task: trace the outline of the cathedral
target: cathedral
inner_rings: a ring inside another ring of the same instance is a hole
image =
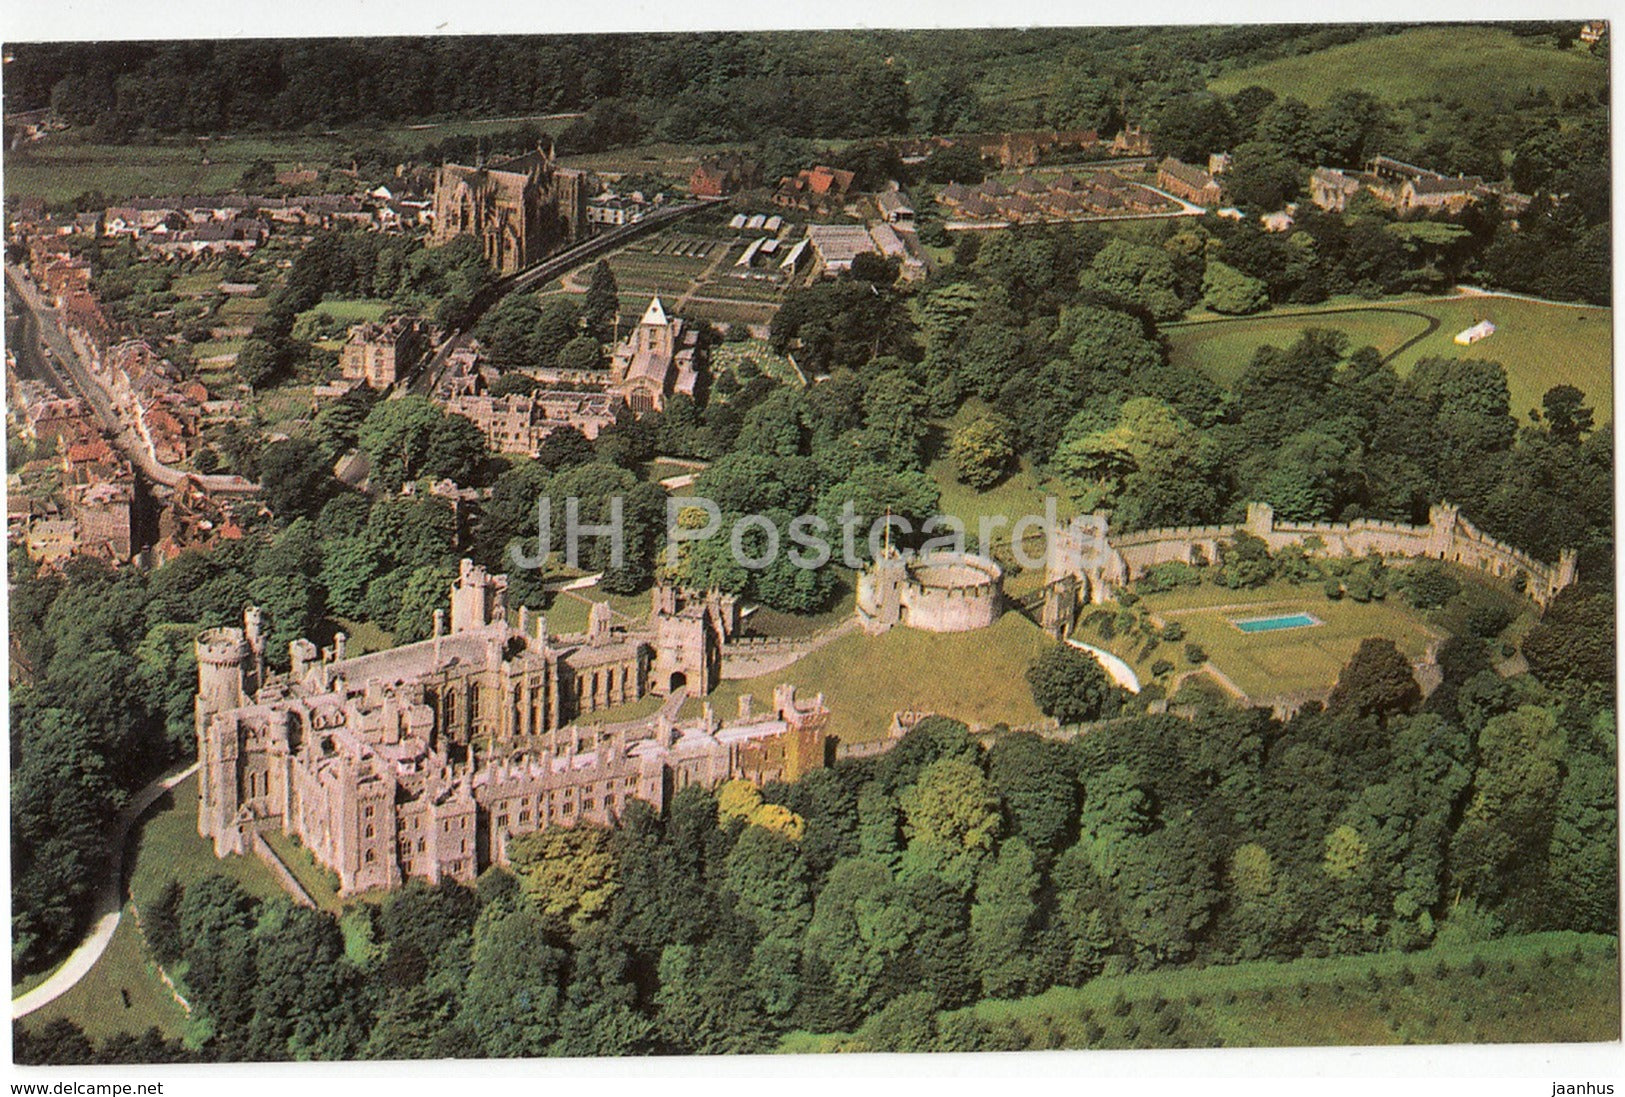
[[[478,237],[486,260],[499,275],[513,275],[581,237],[586,229],[586,206],[590,181],[586,171],[561,167],[550,153],[539,149],[523,156],[484,167],[444,163],[437,173],[434,197],[434,225],[430,239],[431,246],[444,244],[461,235]]]

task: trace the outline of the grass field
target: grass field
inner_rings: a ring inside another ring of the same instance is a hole
[[[548,630],[552,635],[566,635],[586,632],[592,602],[607,602],[622,619],[641,621],[647,618],[650,607],[649,594],[613,595],[594,587],[571,591],[562,591],[555,594],[545,611]]]
[[[1045,501],[1048,496],[1055,496],[1058,518],[1063,522],[1075,515],[1075,510],[1067,494],[1049,481],[1041,481],[1024,459],[1018,469],[989,489],[978,491],[958,481],[953,461],[946,455],[949,441],[954,431],[990,409],[973,397],[966,401],[952,418],[936,425],[927,441],[928,451],[934,456],[925,470],[941,492],[940,512],[959,518],[966,525],[967,541],[974,545],[982,517],[995,516],[1007,519],[1005,525],[993,527],[993,544],[1008,544],[1013,523],[1025,515],[1045,515]]]
[[[895,712],[912,709],[952,716],[974,726],[1034,724],[1044,718],[1033,702],[1024,671],[1051,642],[1036,625],[1018,613],[1006,613],[990,628],[967,633],[937,634],[899,627],[875,638],[856,632],[838,638],[785,669],[748,680],[724,682],[707,698],[719,714],[733,714],[741,693],[753,693],[759,711],[769,709],[773,687],[783,682],[793,683],[804,696],[822,691],[831,711],[830,732],[846,742],[866,742],[884,735]],[[684,706],[684,717],[699,715],[699,701],[692,699]]]
[[[1145,652],[1142,639],[1106,638],[1087,625],[1078,638],[1112,650],[1131,664],[1143,681],[1151,680],[1150,665],[1164,658],[1187,670],[1182,649],[1187,641],[1205,648],[1211,662],[1252,699],[1319,691],[1331,687],[1362,639],[1374,636],[1391,638],[1408,657],[1420,658],[1432,638],[1443,638],[1397,596],[1362,604],[1346,598],[1334,602],[1326,597],[1318,584],[1298,586],[1278,581],[1254,590],[1240,591],[1209,585],[1144,596],[1143,604],[1161,622],[1180,622],[1186,635],[1178,644],[1163,643]],[[1315,616],[1322,624],[1269,632],[1244,633],[1232,623],[1233,619],[1303,612]]]
[[[1613,395],[1611,309],[1553,305],[1511,298],[1475,296],[1467,297],[1399,299],[1363,306],[1336,303],[1332,309],[1356,308],[1360,311],[1292,310],[1296,315],[1267,314],[1235,320],[1171,325],[1164,327],[1173,360],[1200,368],[1225,385],[1235,381],[1261,345],[1287,346],[1306,328],[1316,327],[1347,331],[1351,349],[1370,344],[1386,355],[1427,329],[1427,320],[1407,313],[1421,313],[1439,320],[1438,328],[1393,360],[1403,376],[1423,357],[1447,357],[1495,360],[1507,369],[1513,415],[1523,421],[1551,386],[1570,383],[1589,395],[1599,422],[1611,420]],[[1497,326],[1495,334],[1469,347],[1454,344],[1454,335],[1484,318]]]
[[[1032,1048],[1228,1047],[1611,1041],[1619,1038],[1618,940],[1611,937],[1563,932],[1436,947],[1419,952],[1243,964],[1098,978],[1081,987],[1058,987],[1037,996],[1012,1001],[988,1000],[968,1008],[981,1021],[1013,1026]],[[847,1036],[792,1033],[781,1043],[781,1052],[841,1050]]]
[[[24,1019],[27,1026],[34,1030],[61,1016],[77,1021],[95,1041],[120,1032],[138,1034],[155,1025],[168,1036],[182,1036],[187,1018],[158,977],[127,902],[123,918],[101,959],[74,988]],[[135,905],[144,907],[156,900],[171,879],[186,886],[214,873],[236,879],[248,892],[264,899],[285,893],[265,865],[256,859],[238,856],[215,858],[211,843],[197,834],[197,780],[195,776],[179,784],[158,801],[134,834],[135,850],[128,868],[128,891]],[[126,1008],[122,991],[129,994],[131,1004]]]
[[[1526,90],[1544,87],[1556,102],[1575,92],[1593,91],[1605,85],[1608,67],[1602,59],[1525,40],[1497,27],[1416,27],[1391,36],[1372,38],[1226,73],[1209,82],[1210,90],[1228,96],[1252,84],[1267,87],[1281,97],[1296,97],[1315,107],[1346,90],[1361,90],[1389,102],[1459,96],[1468,87],[1476,97],[1514,97]]]
[[[70,134],[30,144],[26,149],[4,153],[7,195],[39,196],[49,201],[68,201],[88,191],[98,191],[110,198],[213,193],[235,189],[245,169],[258,158],[284,164],[298,161],[321,162],[338,151],[340,145],[329,139],[290,135],[220,138],[208,141],[207,154],[197,141],[144,145],[105,145],[82,142]]]
[[[391,307],[390,301],[374,298],[326,298],[313,308],[299,315],[298,319],[323,313],[347,325],[379,320]]]

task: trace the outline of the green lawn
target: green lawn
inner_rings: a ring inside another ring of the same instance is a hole
[[[1426,314],[1441,321],[1437,330],[1395,358],[1394,365],[1403,376],[1422,358],[1436,356],[1495,360],[1507,369],[1513,415],[1523,421],[1551,386],[1570,383],[1589,395],[1600,422],[1611,420],[1613,395],[1611,309],[1571,307],[1508,298],[1466,297],[1399,299],[1375,303],[1356,312],[1313,310],[1290,316],[1267,314],[1235,320],[1165,326],[1173,360],[1203,369],[1223,384],[1233,383],[1259,347],[1268,344],[1287,346],[1306,328],[1317,327],[1347,331],[1352,349],[1371,344],[1386,355],[1426,329],[1426,320],[1391,310]],[[1455,334],[1486,318],[1498,327],[1492,336],[1466,347],[1453,343]]]
[[[1361,90],[1389,102],[1459,96],[1467,87],[1479,98],[1513,97],[1528,89],[1544,87],[1556,102],[1573,93],[1593,91],[1607,84],[1607,65],[1601,59],[1575,51],[1565,51],[1517,37],[1505,29],[1485,26],[1416,27],[1391,36],[1372,38],[1225,73],[1209,82],[1210,90],[1228,96],[1252,84],[1267,87],[1281,97],[1296,97],[1315,107],[1348,90]]]
[[[380,320],[392,305],[388,300],[373,298],[330,298],[323,300],[317,305],[299,316],[296,320],[323,313],[347,325]]]
[[[159,979],[131,913],[131,905],[126,903],[125,914],[101,959],[71,991],[27,1017],[24,1023],[35,1029],[59,1017],[73,1018],[95,1041],[120,1032],[139,1034],[155,1024],[168,1036],[181,1036],[187,1018]],[[211,843],[197,834],[197,777],[184,780],[157,802],[135,832],[135,849],[128,876],[129,894],[137,906],[151,905],[171,879],[189,885],[213,873],[236,879],[248,892],[264,899],[285,894],[266,866],[255,858],[236,856],[216,859]],[[125,1008],[121,991],[128,991],[132,1004]]]
[[[167,1037],[180,1038],[186,1030],[187,1015],[159,978],[127,903],[124,915],[99,963],[70,991],[25,1017],[21,1023],[35,1033],[54,1020],[65,1017],[77,1023],[93,1041],[99,1042],[120,1033],[138,1035],[155,1026]]]
[[[650,607],[649,594],[619,595],[608,594],[595,586],[573,591],[561,591],[554,594],[551,602],[545,610],[548,632],[556,636],[582,633],[587,630],[591,602],[606,602],[622,617],[640,621],[647,618]]]
[[[393,636],[371,621],[361,622],[343,618],[335,618],[334,622],[346,635],[346,655],[356,656],[389,649],[394,646]]]
[[[787,358],[772,352],[765,341],[752,339],[747,341],[724,343],[714,349],[711,355],[711,367],[713,376],[719,376],[724,372],[733,372],[737,376],[741,366],[751,364],[761,373],[780,382],[800,387],[803,381]]]
[[[1041,481],[1026,461],[993,487],[979,491],[958,481],[955,464],[948,456],[949,443],[956,430],[989,409],[974,397],[966,402],[952,418],[936,425],[927,443],[933,458],[925,469],[941,493],[939,508],[942,514],[956,517],[965,523],[968,542],[974,547],[983,517],[1000,517],[1007,521],[991,528],[993,544],[1008,544],[1013,523],[1025,515],[1045,515],[1045,499],[1055,495],[1058,518],[1064,522],[1076,513],[1070,499],[1053,481]]]
[[[759,711],[769,708],[773,687],[783,682],[793,683],[805,697],[822,691],[831,712],[830,732],[848,742],[863,742],[884,736],[895,712],[912,709],[937,712],[983,728],[997,722],[1026,725],[1042,720],[1023,674],[1051,641],[1030,620],[1009,611],[989,629],[941,635],[900,627],[874,638],[857,631],[841,637],[783,670],[744,681],[725,681],[707,698],[721,716],[734,714],[740,694],[753,693]],[[698,715],[700,701],[691,698],[682,711],[685,717]]]
[[[1200,645],[1219,669],[1253,699],[1329,689],[1363,638],[1376,636],[1391,638],[1408,657],[1421,657],[1431,636],[1442,636],[1396,595],[1363,604],[1345,598],[1335,602],[1325,597],[1319,583],[1299,586],[1277,581],[1255,590],[1238,591],[1210,585],[1144,596],[1143,605],[1162,622],[1180,622],[1186,635],[1179,643],[1162,643],[1146,651],[1143,640],[1115,635],[1109,640],[1087,624],[1078,638],[1112,650],[1134,666],[1143,681],[1151,680],[1150,665],[1160,659],[1172,661],[1180,671],[1189,668],[1182,649],[1187,642]],[[1243,633],[1231,622],[1235,618],[1306,612],[1323,622],[1319,625],[1261,633]]]

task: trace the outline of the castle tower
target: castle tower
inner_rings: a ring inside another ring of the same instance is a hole
[[[242,628],[220,628],[203,631],[197,638],[195,648],[198,670],[198,689],[194,703],[197,755],[200,763],[198,829],[200,836],[214,839],[217,855],[235,851],[230,823],[237,810],[236,781],[237,741],[234,729],[218,732],[212,725],[218,715],[240,707],[246,702],[245,687],[254,656]]]
[[[1448,559],[1454,545],[1454,538],[1460,512],[1459,506],[1446,502],[1441,502],[1431,506],[1429,510],[1429,522],[1426,554],[1433,559]]]
[[[450,631],[454,633],[483,628],[493,623],[506,620],[506,595],[507,581],[505,576],[493,576],[470,559],[464,558],[460,564],[459,574],[451,589],[451,616]]]

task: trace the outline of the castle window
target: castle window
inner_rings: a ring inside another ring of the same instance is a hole
[[[496,825],[504,827],[508,825],[509,821],[509,817],[506,813],[498,816]]]
[[[369,818],[374,817],[375,809],[373,805],[369,804],[364,807],[363,812],[363,816]]]
[[[530,821],[530,811],[528,810],[520,810],[518,817],[518,821],[522,824]]]
[[[572,815],[574,811],[574,807],[572,803],[566,802],[563,806],[562,811],[564,815]]]
[[[592,798],[583,798],[582,807],[584,811],[593,809],[596,805],[596,801]]]
[[[422,838],[418,838],[416,848],[418,853],[423,853],[426,847],[425,840]]]
[[[375,831],[373,824],[367,824],[364,829],[364,837],[370,839],[374,837]]]
[[[365,852],[364,861],[365,863],[370,864],[374,863],[375,859],[375,854],[373,850],[369,849]]]
[[[466,853],[467,849],[467,843],[466,839],[460,841],[459,850],[460,853]]]

